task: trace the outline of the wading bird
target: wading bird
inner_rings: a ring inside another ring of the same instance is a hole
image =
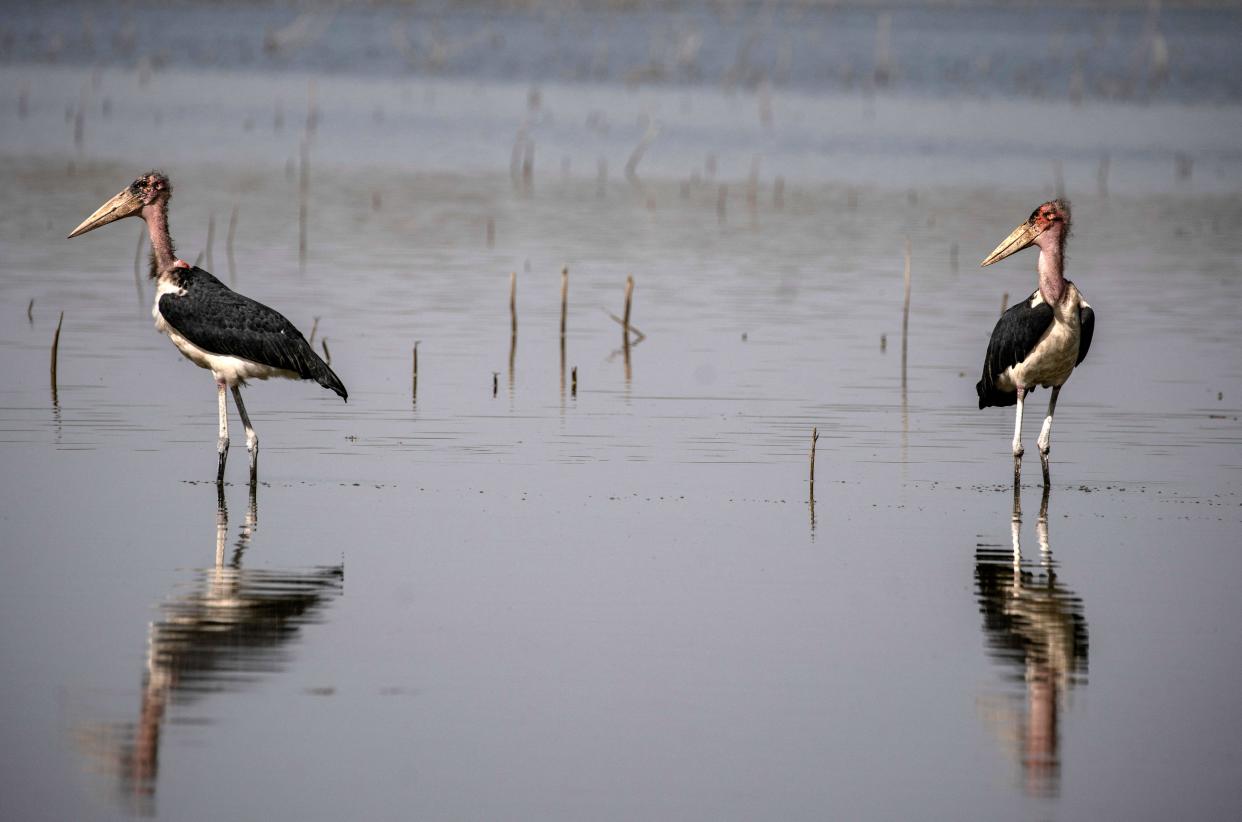
[[[153,315],[157,330],[166,333],[182,354],[197,365],[210,370],[216,380],[219,412],[218,467],[217,482],[223,480],[229,442],[225,388],[230,389],[246,433],[252,482],[257,470],[258,440],[244,406],[240,389],[249,379],[287,378],[312,379],[347,400],[347,389],[289,320],[273,309],[233,291],[209,273],[176,257],[168,226],[167,208],[172,190],[168,178],[159,171],[145,173],[105,203],[68,235],[70,239],[125,217],[140,216],[147,225],[152,248],[150,274],[157,284]]]
[[[1059,199],[1042,204],[980,263],[985,267],[1032,245],[1038,246],[1039,287],[1034,293],[1005,311],[993,330],[977,389],[980,407],[1017,405],[1012,450],[1017,471],[1024,450],[1020,439],[1025,395],[1039,386],[1052,388],[1048,411],[1037,443],[1045,466],[1050,449],[1051,426],[1059,392],[1075,367],[1087,356],[1094,330],[1094,313],[1073,282],[1064,278],[1065,247],[1071,223],[1069,202]]]

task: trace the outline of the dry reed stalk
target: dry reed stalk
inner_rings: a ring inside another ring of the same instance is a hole
[[[907,374],[908,334],[908,326],[911,292],[911,244],[908,237],[905,243],[904,268],[904,291],[902,333],[902,388],[906,388]]]
[[[815,470],[818,433],[817,427],[813,427],[810,452],[810,472],[809,476],[810,490],[810,495],[813,500],[814,496]]]
[[[418,375],[418,341],[416,341],[412,350],[412,402],[416,402],[417,397]]]
[[[623,331],[627,344],[629,340],[631,311],[632,305],[632,298],[634,287],[634,280],[632,275],[627,275],[626,284],[624,310],[622,323],[623,327]]]
[[[215,230],[214,213],[210,213],[208,223],[205,253],[207,268],[210,271],[214,270],[213,252],[214,236]]]
[[[300,148],[299,181],[299,210],[298,214],[299,230],[299,265],[304,268],[306,263],[308,239],[307,232],[309,186],[309,138],[304,138],[301,143]]]
[[[236,275],[236,270],[234,252],[234,241],[239,215],[239,206],[235,205],[231,212],[226,238],[226,253],[229,270],[230,284],[235,283]]]
[[[510,286],[509,303],[511,319],[511,340],[516,341],[518,325],[516,306],[516,271],[510,273]]]
[[[567,305],[569,281],[569,277],[568,266],[563,266],[561,274],[561,303],[560,326],[560,339],[563,351],[566,338],[567,330]]]
[[[58,380],[57,376],[58,368],[58,347],[62,328],[64,311],[61,311],[59,317],[52,342],[50,360],[50,380],[54,402],[56,397],[58,385]]]

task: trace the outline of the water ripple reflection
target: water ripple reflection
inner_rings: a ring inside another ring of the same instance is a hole
[[[248,510],[230,555],[227,551],[229,520],[223,486],[217,491],[215,564],[195,572],[183,591],[158,604],[159,617],[149,625],[140,709],[136,721],[82,723],[73,729],[77,747],[87,757],[90,770],[107,775],[121,804],[132,813],[153,815],[158,773],[161,730],[170,712],[211,694],[241,691],[265,676],[282,672],[291,662],[291,650],[303,625],[321,621],[321,611],[343,592],[344,565],[289,569],[245,569],[241,564],[258,524],[256,485],[250,485]]]
[[[1013,689],[981,698],[980,705],[984,717],[1008,753],[1020,768],[1024,791],[1033,796],[1057,796],[1060,789],[1060,720],[1065,696],[1072,687],[1085,684],[1088,658],[1088,630],[1081,599],[1059,580],[1050,545],[1048,528],[1049,484],[1045,482],[1036,530],[1040,550],[1036,556],[1022,555],[1020,485],[1015,484],[1013,517],[1011,525],[1012,547],[979,543],[976,552],[975,577],[977,593],[989,655],[1006,669],[1006,679]]]

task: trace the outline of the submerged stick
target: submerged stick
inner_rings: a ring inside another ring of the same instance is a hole
[[[58,369],[58,349],[60,336],[62,328],[64,312],[61,310],[51,346],[50,367],[50,378],[53,401],[54,405],[57,397],[58,379],[57,375]]]
[[[516,271],[510,273],[510,288],[509,303],[511,318],[511,337],[512,341],[516,341],[518,325],[516,309]]]
[[[906,387],[907,377],[908,332],[908,326],[911,292],[911,244],[908,237],[905,243],[904,268],[904,293],[902,331],[902,346],[901,381],[903,389]]]
[[[330,350],[327,343],[327,337],[325,336],[321,341],[321,345],[324,355],[325,363],[330,366],[331,362],[331,357]]]
[[[492,372],[493,380],[493,398],[496,398],[498,395],[498,380],[499,372]]]
[[[813,427],[810,452],[810,474],[809,478],[810,488],[810,496],[813,501],[814,498],[815,468],[817,444],[818,436],[817,427]]]
[[[215,230],[214,213],[210,213],[209,217],[205,253],[207,266],[208,270],[214,270],[213,252],[214,236]]]
[[[1006,311],[1008,307],[1008,293],[1007,291],[1003,293],[1001,303],[1001,309],[1000,313],[1003,315]]]
[[[561,304],[560,327],[560,338],[563,350],[565,342],[567,330],[567,304],[569,281],[569,277],[568,266],[563,266],[561,274]]]
[[[307,254],[307,227],[309,180],[309,145],[307,139],[303,139],[300,149],[299,190],[299,264],[304,268]]]
[[[319,323],[320,317],[318,316],[313,317],[313,322],[311,332],[308,338],[308,343],[313,344],[317,332],[317,328]]]
[[[622,323],[627,342],[629,336],[632,298],[634,287],[634,280],[632,275],[627,275],[626,284],[624,310]]]
[[[239,214],[239,206],[235,205],[231,212],[226,238],[226,252],[229,271],[230,284],[235,283],[236,271],[234,253],[234,240]]]
[[[571,370],[571,396],[576,398],[578,385],[578,371],[577,366],[573,366]]]
[[[35,301],[33,297],[28,301],[27,313],[28,322],[33,326],[33,306]]]
[[[416,403],[418,382],[418,349],[419,341],[415,341],[412,351],[412,402]]]
[[[515,380],[515,365],[518,330],[518,325],[516,309],[516,272],[511,272],[510,279],[510,298],[511,332],[508,362],[508,383],[510,394],[513,392]]]

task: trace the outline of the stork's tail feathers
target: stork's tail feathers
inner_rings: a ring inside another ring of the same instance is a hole
[[[339,378],[326,363],[316,357],[317,361],[312,367],[311,372],[308,376],[324,387],[333,391],[347,402],[348,398],[347,390]]]
[[[979,399],[979,410],[990,406],[1003,407],[1015,405],[1017,401],[1016,392],[1005,392],[998,389],[994,383],[982,378],[976,385],[976,389]]]
[[[348,399],[347,391],[341,380],[311,346],[305,338],[298,334],[298,339],[286,348],[284,352],[290,365],[302,379],[314,380],[322,386],[333,391],[344,400]]]

